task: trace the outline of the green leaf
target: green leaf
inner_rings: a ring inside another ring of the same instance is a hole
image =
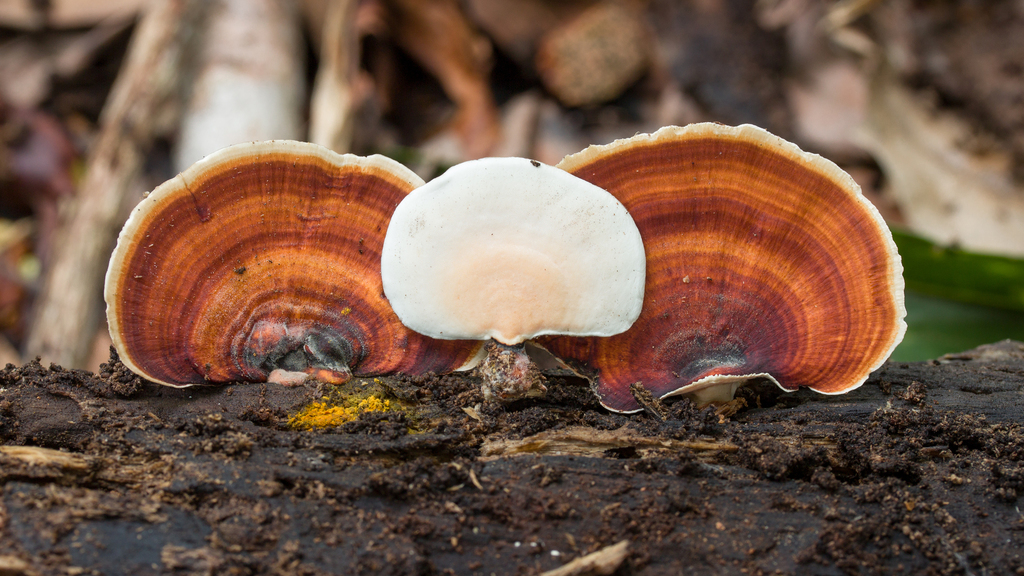
[[[890,359],[897,361],[915,361],[929,359],[1008,338],[1024,340],[1024,260],[1007,257],[973,253],[955,248],[942,247],[905,231],[893,230],[893,235],[903,261],[907,292],[906,297],[908,332]]]
[[[1024,312],[1013,311],[944,299],[908,291],[906,295],[907,318],[908,328],[904,339],[891,356],[891,360],[901,362],[918,361],[936,358],[944,354],[964,351],[980,345],[1006,339],[1024,340]]]
[[[929,241],[904,231],[893,229],[893,236],[903,261],[904,272],[907,288],[924,293],[960,301],[1024,311],[1024,260],[1007,257],[973,253],[958,249],[938,246]]]

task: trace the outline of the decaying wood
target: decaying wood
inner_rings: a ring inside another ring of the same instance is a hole
[[[359,50],[357,32],[355,28],[355,11],[359,2],[355,0],[333,0],[328,3],[322,30],[322,37],[320,45],[320,62],[313,88],[310,106],[309,138],[311,142],[322,145],[340,153],[349,151],[352,139],[354,96],[353,82],[358,69]]]
[[[663,403],[650,392],[641,382],[636,382],[630,385],[630,392],[643,409],[650,415],[659,420],[664,421],[667,416],[667,410]]]
[[[604,576],[612,574],[622,565],[629,553],[629,540],[624,540],[617,543],[576,559],[559,568],[545,572],[540,576]]]
[[[175,155],[175,169],[181,171],[211,152],[235,143],[273,139],[298,139],[302,136],[300,115],[304,97],[303,58],[298,11],[292,3],[284,0],[218,0],[207,5],[200,39],[190,45],[195,51],[196,69],[191,72],[190,92],[186,109],[182,115],[181,127]]]
[[[26,346],[28,357],[39,356],[66,366],[81,366],[89,350],[90,340],[82,335],[94,333],[100,313],[100,296],[105,264],[122,221],[124,200],[143,163],[146,151],[159,127],[155,120],[173,90],[184,36],[190,27],[187,23],[197,10],[198,0],[165,0],[153,3],[135,31],[125,62],[109,97],[100,121],[100,130],[87,161],[86,174],[74,204],[69,206],[57,236],[56,249],[40,295]]]
[[[490,457],[520,454],[568,455],[581,456],[599,456],[610,450],[625,448],[632,448],[640,450],[674,450],[687,449],[698,453],[713,452],[735,452],[738,448],[735,444],[724,442],[697,440],[693,441],[671,440],[647,437],[625,428],[614,430],[599,430],[594,428],[573,426],[557,430],[542,432],[526,438],[516,440],[500,439],[490,439],[484,442],[480,449],[481,455]]]
[[[85,456],[51,449],[31,446],[0,446],[0,456],[8,457],[30,466],[48,466],[67,471],[83,471],[89,468],[91,459]]]

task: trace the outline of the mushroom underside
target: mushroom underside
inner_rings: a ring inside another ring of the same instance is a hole
[[[361,334],[353,325],[340,322],[323,323],[306,320],[288,322],[277,319],[261,319],[253,323],[248,333],[242,332],[237,335],[232,346],[232,358],[240,373],[253,373],[258,375],[257,379],[286,384],[300,383],[310,376],[326,382],[340,384],[352,377],[350,366],[358,365],[361,354]]]
[[[711,337],[703,330],[679,328],[663,339],[657,329],[645,333],[639,329],[630,340],[628,348],[621,350],[626,358],[634,358],[633,362],[606,363],[603,370],[600,362],[582,363],[569,358],[567,364],[575,374],[590,379],[601,404],[612,411],[628,413],[642,410],[629,387],[638,382],[657,399],[684,395],[700,405],[732,400],[738,387],[755,380],[768,380],[788,393],[800,388],[793,382],[808,381],[811,377],[788,366],[784,357],[786,329],[756,326],[749,315],[716,308],[724,317]],[[565,353],[567,339],[552,337],[539,339],[538,344],[551,354]]]

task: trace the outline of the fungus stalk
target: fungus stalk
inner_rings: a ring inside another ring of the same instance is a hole
[[[527,354],[525,348],[525,343],[510,346],[493,341],[488,341],[484,348],[487,355],[475,370],[481,379],[481,388],[486,401],[510,401],[522,398],[540,396],[546,393],[545,379],[539,368]]]

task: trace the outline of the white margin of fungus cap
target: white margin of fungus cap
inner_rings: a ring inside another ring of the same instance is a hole
[[[492,339],[511,345],[545,334],[608,336],[626,331],[641,313],[647,262],[640,233],[624,206],[605,190],[556,168],[524,158],[487,158],[458,164],[439,177],[412,192],[398,205],[391,219],[383,245],[381,267],[384,291],[398,317],[412,330],[439,339]]]

